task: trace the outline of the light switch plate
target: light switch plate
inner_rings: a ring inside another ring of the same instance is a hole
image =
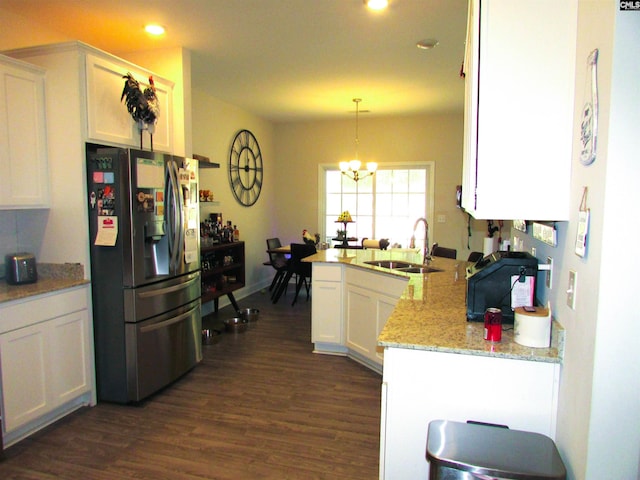
[[[575,310],[576,301],[577,281],[577,272],[571,270],[569,273],[569,282],[567,292],[567,304],[571,309]]]

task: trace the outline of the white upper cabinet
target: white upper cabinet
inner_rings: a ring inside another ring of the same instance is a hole
[[[39,208],[48,207],[49,189],[45,108],[45,72],[40,68],[0,55],[0,172],[0,209]]]
[[[470,0],[465,62],[465,126],[462,206],[477,219],[568,220],[572,147],[577,11],[577,0]]]
[[[107,58],[90,54],[86,58],[88,139],[97,142],[122,144],[141,148],[141,134],[136,123],[127,110],[125,99],[121,100],[125,81],[123,77],[130,72],[139,83],[141,91],[149,86],[149,72],[134,67],[130,64],[115,58]],[[154,75],[153,78],[160,111],[152,140],[147,130],[142,130],[142,148],[149,150],[153,145],[153,150],[158,151],[172,152],[173,84]]]
[[[153,138],[153,150],[173,153],[174,140],[173,135],[174,128],[173,99],[174,83],[130,62],[80,42],[69,42],[11,50],[7,52],[10,56],[46,68],[48,81],[47,88],[47,102],[48,116],[54,116],[52,121],[64,124],[72,141],[79,143],[84,151],[84,141],[151,150],[150,135],[145,129],[141,137],[137,124],[128,111],[125,101],[121,99],[125,82],[124,77],[130,72],[143,90],[149,85],[149,76],[153,77],[160,111]],[[56,136],[55,141],[61,143]],[[79,110],[73,109],[77,105]]]
[[[149,75],[153,75],[160,101],[160,114],[153,145],[155,150],[172,153],[176,141],[184,145],[184,140],[173,133],[182,131],[184,120],[174,123],[175,96],[173,83],[143,68],[81,42],[73,41],[56,44],[30,47],[7,51],[7,55],[46,69],[46,106],[49,170],[50,174],[49,213],[44,230],[32,228],[26,235],[43,236],[39,256],[53,262],[62,263],[71,261],[89,265],[89,246],[85,146],[85,141],[115,146],[140,148],[140,137],[135,123],[121,99],[125,75],[130,71],[143,87],[148,81]],[[149,134],[143,132],[143,149],[151,149]],[[175,71],[174,78],[181,82],[181,71],[168,65],[167,71]]]

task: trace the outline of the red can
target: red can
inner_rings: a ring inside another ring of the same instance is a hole
[[[484,318],[484,339],[488,341],[497,342],[501,342],[502,324],[502,313],[500,309],[496,308],[489,308],[485,311]]]

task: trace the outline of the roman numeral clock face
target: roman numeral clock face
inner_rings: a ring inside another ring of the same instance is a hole
[[[247,130],[241,130],[236,136],[231,147],[229,161],[229,180],[232,191],[239,203],[245,206],[250,206],[256,203],[260,195],[263,182],[263,163],[260,148],[258,142],[253,134]]]

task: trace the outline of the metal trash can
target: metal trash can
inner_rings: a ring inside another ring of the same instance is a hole
[[[514,430],[485,424],[465,423],[442,420],[436,420],[429,423],[428,431],[426,457],[430,464],[429,480],[474,480],[483,479],[566,480],[566,470],[555,444],[549,437],[536,433]]]

